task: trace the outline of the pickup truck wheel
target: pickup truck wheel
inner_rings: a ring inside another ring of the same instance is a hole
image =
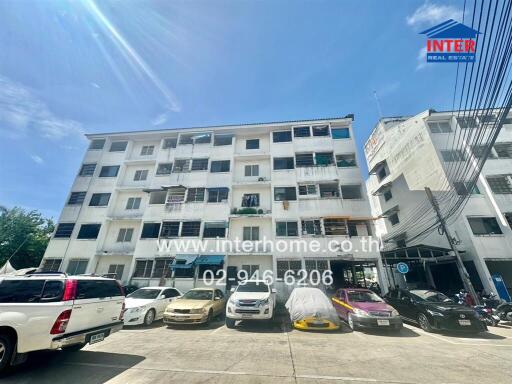
[[[68,346],[65,346],[61,348],[63,351],[70,352],[76,352],[82,349],[86,344],[87,343],[79,343],[81,344],[76,344]]]
[[[144,325],[146,326],[150,326],[153,322],[155,318],[155,313],[154,309],[150,309],[146,314],[144,318]]]
[[[226,317],[225,322],[227,328],[231,329],[235,328],[235,326],[236,320],[228,318],[229,317]]]
[[[6,335],[1,334],[0,337],[0,372],[3,372],[10,364],[10,363],[14,349],[14,345],[12,340],[11,339],[11,338]]]

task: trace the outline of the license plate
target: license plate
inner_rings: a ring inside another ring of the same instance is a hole
[[[389,326],[390,324],[389,320],[385,319],[377,319],[377,322],[378,326]]]
[[[242,318],[250,318],[253,317],[249,314],[242,314]]]
[[[187,317],[176,317],[175,320],[178,321],[183,321],[189,318]]]
[[[105,334],[103,333],[99,333],[97,334],[91,335],[89,343],[92,344],[99,342],[104,340]]]
[[[464,326],[469,326],[471,325],[471,321],[469,320],[458,320],[459,324],[459,325]]]

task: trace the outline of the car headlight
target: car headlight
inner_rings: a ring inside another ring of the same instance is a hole
[[[203,308],[199,308],[201,309],[191,309],[190,312],[192,314],[200,314],[204,313],[205,309]]]
[[[260,300],[260,306],[264,306],[269,304],[269,298],[262,300]]]
[[[365,311],[361,309],[357,308],[353,308],[354,315],[355,313],[356,315],[365,317],[368,316],[368,312]]]
[[[395,309],[394,308],[391,312],[391,316],[393,317],[400,316],[399,312]]]
[[[427,312],[431,315],[434,316],[438,316],[443,317],[444,315],[443,313],[435,311],[428,309],[427,308]]]
[[[228,301],[229,304],[232,305],[236,305],[237,304],[236,301],[230,298]]]
[[[132,312],[134,313],[138,313],[143,311],[148,307],[144,306],[140,306],[142,307],[138,307],[132,308]]]

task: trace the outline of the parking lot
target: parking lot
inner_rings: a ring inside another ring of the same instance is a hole
[[[316,333],[291,330],[285,320],[277,320],[272,325],[258,324],[245,324],[234,330],[227,329],[220,319],[208,326],[184,326],[169,328],[159,322],[148,328],[140,327],[124,329],[96,345],[91,345],[76,353],[42,352],[31,355],[27,363],[18,367],[1,381],[5,383],[122,383],[274,383],[354,383],[509,383],[512,376],[512,325],[494,326],[488,334],[472,336],[429,334],[408,324],[398,335],[385,332],[352,332],[346,327],[336,333]]]

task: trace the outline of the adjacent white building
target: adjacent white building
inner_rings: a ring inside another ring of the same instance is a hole
[[[461,286],[453,255],[444,236],[435,231],[420,239],[411,239],[415,226],[423,218],[411,223],[408,219],[426,196],[424,189],[428,185],[437,196],[453,187],[457,194],[469,194],[469,200],[459,216],[450,223],[451,232],[456,238],[466,267],[476,290],[496,291],[491,275],[501,275],[510,291],[512,287],[512,232],[510,227],[512,222],[512,119],[507,119],[478,180],[476,189],[469,191],[463,178],[452,183],[447,175],[451,167],[472,156],[473,165],[483,151],[481,147],[465,148],[459,152],[451,150],[456,131],[462,132],[467,139],[476,125],[487,123],[495,117],[488,117],[483,121],[467,118],[456,118],[456,113],[427,110],[414,116],[383,118],[378,122],[365,146],[365,154],[370,172],[367,187],[374,215],[382,218],[377,221],[377,233],[386,240],[383,255],[389,285],[406,285],[402,275],[396,273],[396,263],[402,261],[408,261],[413,270],[405,276],[409,286],[427,284],[448,291]],[[465,174],[469,174],[472,169],[467,169]]]
[[[373,223],[366,190],[357,161],[357,154],[352,126],[353,116],[343,118],[165,130],[92,134],[87,135],[90,144],[64,206],[54,235],[49,244],[41,264],[43,270],[58,270],[73,273],[112,274],[126,284],[142,286],[163,284],[176,286],[183,290],[203,284],[204,271],[211,270],[221,279],[220,284],[231,284],[242,269],[252,276],[255,271],[272,271],[282,293],[287,293],[282,282],[286,270],[332,270],[334,287],[348,280],[361,280],[364,273],[379,268],[380,259],[378,249],[368,248],[361,252],[363,237],[373,235]],[[275,248],[270,242],[279,241],[301,240],[321,244],[318,250]],[[185,246],[179,249],[174,245],[165,252],[158,248],[163,240],[185,240]],[[254,246],[243,248],[222,248],[218,243],[237,239]],[[350,250],[328,247],[328,242],[336,239],[354,245]],[[208,250],[197,250],[192,243],[204,240]],[[227,278],[223,279],[219,270],[223,270]]]

